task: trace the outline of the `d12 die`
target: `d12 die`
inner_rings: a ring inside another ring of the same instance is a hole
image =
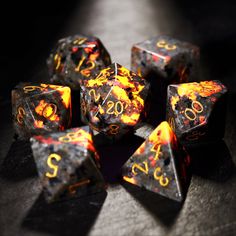
[[[26,83],[22,83],[17,86],[12,92],[12,109],[13,121],[16,132],[20,138],[28,138],[33,135],[52,131],[63,130],[69,127],[71,120],[71,92],[69,87],[52,85],[44,84],[38,84],[38,85]]]
[[[136,151],[126,163],[123,167],[123,179],[128,182],[139,186],[177,201],[182,201],[186,192],[189,183],[190,177],[189,167],[190,163],[190,158],[182,146],[178,142],[176,137],[167,122],[162,122],[150,135],[146,140]]]
[[[189,43],[180,41],[172,38],[168,36],[158,36],[153,38],[137,44],[132,47],[131,65],[131,69],[135,72],[142,76],[147,77],[149,73],[153,72],[165,79],[166,83],[181,83],[186,82],[190,80],[195,80],[197,76],[199,60],[199,48]]]
[[[47,62],[52,83],[67,85],[74,89],[78,90],[83,83],[83,81],[94,77],[102,68],[111,64],[111,60],[109,55],[107,51],[100,40],[95,37],[91,37],[80,35],[75,35],[59,40],[57,45],[55,49],[51,53]]]
[[[90,126],[95,130],[104,134],[112,138],[119,137],[132,129],[141,121],[145,111],[145,100],[148,94],[149,84],[142,78],[118,64],[115,63],[110,66],[102,70],[99,75],[95,78],[87,81],[85,87],[81,92],[81,108],[84,118],[83,120],[87,119]]]
[[[226,97],[227,89],[220,81],[205,81],[198,83],[188,83],[176,85],[169,85],[168,90],[167,119],[173,130],[181,141],[187,143],[211,141],[221,139],[224,134],[225,121]]]
[[[64,132],[53,133],[42,136],[34,136],[31,140],[33,153],[39,175],[44,191],[46,200],[49,202],[60,199],[66,199],[94,193],[104,189],[104,180],[98,168],[98,156],[94,147],[91,134],[88,125],[87,127],[75,128],[67,130]]]

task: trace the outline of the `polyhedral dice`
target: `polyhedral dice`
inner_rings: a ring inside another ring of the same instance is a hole
[[[59,40],[57,45],[50,55],[47,61],[49,72],[51,78],[51,82],[57,84],[67,85],[74,89],[78,90],[83,83],[83,81],[94,77],[102,68],[111,64],[111,60],[109,55],[107,51],[100,40],[95,37],[91,37],[80,35],[75,35]]]
[[[31,140],[34,158],[45,195],[46,200],[49,202],[62,199],[67,199],[95,193],[104,189],[104,181],[98,167],[98,156],[93,143],[91,134],[88,126],[70,129],[63,132],[52,133],[41,136],[34,136]]]
[[[182,143],[188,144],[211,141],[220,140],[224,135],[226,107],[226,98],[227,88],[219,81],[205,81],[198,83],[187,83],[176,85],[169,85],[168,90],[167,113],[166,119]]]
[[[164,196],[177,201],[183,201],[190,179],[190,158],[186,151],[180,144],[167,122],[162,122],[150,135],[146,140],[135,152],[125,164],[122,170],[123,179],[128,182]]]
[[[189,43],[180,41],[167,36],[158,36],[137,44],[132,47],[131,64],[131,69],[136,73],[142,76],[146,77],[149,73],[153,72],[160,76],[168,83],[181,83],[196,79],[198,70],[197,71],[199,60],[199,48]]]
[[[63,130],[69,127],[71,120],[71,91],[69,87],[52,85],[44,84],[38,84],[38,85],[26,83],[22,83],[17,86],[12,92],[12,109],[13,121],[16,132],[20,138],[28,138],[33,135],[40,134],[53,131]]]
[[[112,139],[121,137],[124,134],[132,130],[142,120],[145,115],[145,101],[147,97],[149,89],[149,85],[147,81],[117,63],[114,63],[100,72],[96,78],[87,81],[84,88],[81,91],[81,108],[83,119],[87,121],[92,129],[104,134],[108,137]]]

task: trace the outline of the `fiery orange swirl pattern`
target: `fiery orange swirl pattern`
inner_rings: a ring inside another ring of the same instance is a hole
[[[126,163],[123,168],[123,179],[128,182],[139,186],[168,197],[175,200],[180,201],[183,199],[184,190],[187,184],[187,169],[190,163],[189,156],[178,142],[174,133],[167,122],[162,122],[150,135],[142,145],[140,146]]]
[[[226,87],[219,81],[205,81],[198,83],[188,83],[176,85],[170,85],[168,88],[168,94],[167,119],[172,126],[176,133],[179,138],[183,133],[192,132],[193,129],[194,134],[189,135],[190,139],[197,139],[205,136],[206,132],[201,130],[202,131],[196,131],[195,128],[199,129],[207,125],[213,110],[217,105],[217,103],[227,91]]]
[[[109,54],[105,48],[102,43],[98,38],[94,37],[79,35],[75,35],[59,40],[59,41],[55,49],[51,53],[47,62],[52,83],[67,85],[74,89],[79,89],[80,85],[82,86],[84,81],[94,77],[102,68],[111,64],[111,60]]]
[[[87,81],[85,87],[86,88],[82,93],[82,99],[86,104],[86,108],[82,107],[86,112],[85,116],[89,117],[89,122],[93,128],[103,132],[107,132],[111,135],[116,134],[115,130],[110,133],[111,125],[116,125],[120,131],[124,128],[129,126],[132,127],[136,126],[145,110],[145,100],[148,94],[149,84],[143,79],[127,69],[116,63],[100,71],[96,78]]]
[[[71,91],[69,87],[63,86],[54,85],[46,84],[41,84],[21,83],[13,90],[12,94],[13,114],[16,118],[15,127],[18,134],[23,137],[31,136],[35,134],[59,130],[63,130],[70,125],[71,117]]]

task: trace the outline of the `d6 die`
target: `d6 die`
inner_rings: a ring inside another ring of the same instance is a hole
[[[107,51],[100,40],[95,37],[91,37],[80,35],[75,35],[59,40],[57,46],[51,53],[47,62],[52,83],[67,85],[74,89],[78,90],[83,81],[95,76],[96,73],[102,69],[102,68],[111,64],[111,60],[109,55]]]
[[[132,184],[137,185],[146,189],[162,195],[174,200],[179,201],[183,201],[190,179],[190,172],[189,168],[190,164],[190,158],[186,151],[179,143],[174,133],[171,129],[167,122],[162,122],[150,135],[146,140],[136,151],[125,164],[123,167],[123,179]]]
[[[226,106],[226,98],[227,88],[219,81],[205,81],[198,83],[188,83],[176,85],[169,85],[168,90],[167,115],[167,119],[178,137],[183,143],[190,144],[196,142],[202,142],[218,140],[222,138],[224,134]]]
[[[28,138],[33,135],[52,131],[63,130],[69,127],[71,120],[71,92],[69,87],[52,85],[44,84],[38,84],[38,85],[26,83],[22,83],[17,86],[12,92],[12,109],[13,121],[16,132],[20,138]]]
[[[81,92],[81,108],[83,116],[83,120],[87,119],[87,121],[92,128],[97,131],[103,133],[112,138],[118,138],[132,129],[141,121],[145,111],[145,100],[148,94],[149,84],[142,78],[120,65],[115,63],[101,71],[99,75],[94,79],[88,80],[85,87]]]
[[[186,82],[192,80],[196,80],[197,76],[199,59],[199,48],[189,43],[180,41],[172,38],[168,36],[158,36],[137,44],[133,46],[132,50],[131,63],[131,69],[135,72],[145,77],[151,72],[153,72],[160,76],[168,83],[181,83]]]
[[[35,136],[31,138],[33,154],[44,191],[46,200],[50,202],[60,199],[67,199],[97,192],[104,189],[104,183],[103,178],[98,168],[98,156],[94,147],[91,134],[88,125],[87,127],[75,128],[63,132],[53,133],[42,136]]]

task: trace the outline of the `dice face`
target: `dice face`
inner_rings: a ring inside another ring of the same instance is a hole
[[[46,200],[51,202],[58,200],[68,199],[94,193],[104,189],[104,180],[98,168],[98,156],[94,147],[91,134],[87,125],[86,127],[75,128],[60,132],[47,134],[43,136],[34,136],[31,140],[34,158],[44,191]]]
[[[227,90],[225,86],[219,81],[205,81],[198,83],[188,83],[176,85],[169,85],[168,90],[167,113],[167,117],[165,117],[180,140],[185,143],[204,142],[222,138],[224,134],[225,112],[226,105],[225,101]]]
[[[172,83],[182,83],[196,80],[197,76],[199,60],[199,48],[189,43],[180,41],[172,38],[168,36],[158,36],[153,38],[137,44],[133,46],[132,50],[131,59],[131,70],[140,75],[146,77],[149,73],[153,72],[164,79],[165,83],[169,84]]]
[[[145,100],[148,94],[149,84],[142,78],[125,68],[115,63],[101,71],[99,75],[94,79],[88,80],[85,87],[81,92],[81,109],[83,116],[83,120],[87,120],[91,128],[97,131],[107,135],[106,137],[117,138],[128,132],[136,126],[141,121],[145,111]]]
[[[69,127],[71,120],[71,92],[69,87],[44,84],[35,85],[27,83],[22,83],[17,86],[12,92],[12,111],[14,127],[17,133],[20,138],[28,138],[36,134],[40,134],[53,131],[62,130]]]
[[[51,53],[47,61],[48,66],[49,70],[49,74],[51,78],[51,82],[57,84],[67,85],[74,89],[78,90],[84,81],[94,77],[102,68],[111,64],[111,60],[109,55],[107,51],[99,39],[94,37],[89,37],[81,35],[75,35],[59,40],[57,46]]]
[[[178,142],[176,137],[167,122],[162,122],[150,135],[146,140],[136,151],[125,164],[122,171],[123,179],[128,182],[164,196],[177,201],[182,201],[186,192],[190,178],[189,168],[190,162],[190,158],[182,146]]]

